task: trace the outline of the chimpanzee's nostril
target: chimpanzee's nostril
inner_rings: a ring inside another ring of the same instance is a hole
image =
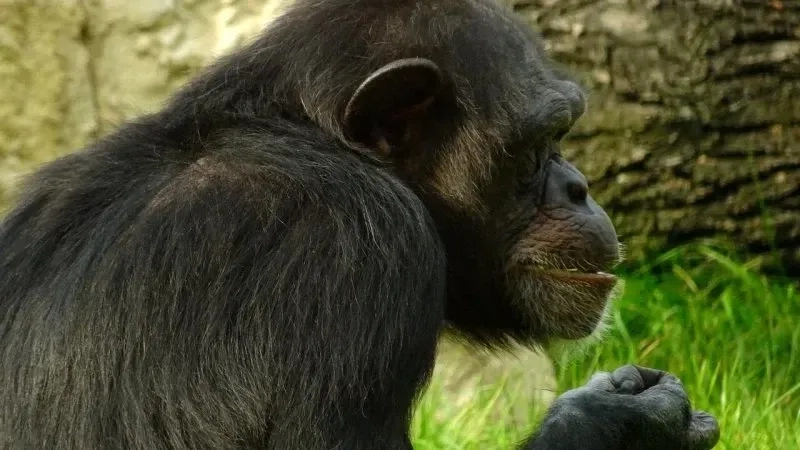
[[[588,195],[588,187],[586,184],[579,181],[569,181],[566,186],[567,190],[567,194],[570,201],[577,204],[581,204],[585,202]]]

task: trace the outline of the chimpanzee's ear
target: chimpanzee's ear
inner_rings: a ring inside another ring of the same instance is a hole
[[[434,62],[423,58],[409,58],[394,61],[380,68],[368,76],[355,91],[348,103],[344,113],[343,126],[346,138],[365,146],[387,154],[409,142],[415,130],[421,124],[420,119],[424,116],[435,99],[443,83],[443,74]]]

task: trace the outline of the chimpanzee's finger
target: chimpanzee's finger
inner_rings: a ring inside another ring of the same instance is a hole
[[[686,430],[692,415],[691,405],[688,395],[679,381],[675,382],[676,378],[672,377],[674,380],[650,387],[635,395],[629,400],[636,410],[651,422],[660,424],[677,432]]]
[[[664,377],[669,377],[676,378],[665,371],[656,369],[639,366],[635,366],[641,377],[644,383],[644,389],[646,389],[660,383]]]
[[[703,411],[695,411],[692,415],[689,427],[688,436],[689,450],[709,450],[716,446],[720,438],[720,429],[718,421],[714,417],[708,413]]]
[[[589,381],[586,383],[585,388],[596,391],[612,392],[615,391],[615,386],[612,381],[612,377],[610,373],[606,372],[598,372],[593,374]]]
[[[636,366],[632,365],[625,365],[615,370],[611,375],[611,380],[615,387],[617,392],[621,394],[628,394],[632,395],[637,394],[646,388],[644,380]]]

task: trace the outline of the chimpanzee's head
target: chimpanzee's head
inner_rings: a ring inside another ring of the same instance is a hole
[[[316,30],[316,40],[298,42],[285,64],[302,76],[286,78],[304,80],[294,91],[307,116],[354,148],[381,159],[421,197],[438,224],[449,255],[448,318],[453,325],[487,341],[509,337],[542,343],[562,339],[574,340],[592,335],[601,323],[618,280],[608,273],[621,256],[613,223],[588,193],[586,177],[560,155],[559,142],[586,110],[586,98],[580,87],[551,67],[538,37],[509,11],[489,0],[377,0],[358,8],[342,8],[344,0],[326,0],[301,22]],[[283,28],[287,42],[294,34],[293,30]]]

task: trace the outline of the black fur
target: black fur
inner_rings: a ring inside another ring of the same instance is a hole
[[[309,0],[300,2],[251,45],[219,61],[173,97],[162,110],[131,122],[85,149],[43,166],[24,186],[22,198],[0,226],[0,448],[27,449],[408,449],[408,422],[414,400],[431,372],[437,339],[446,323],[483,344],[500,345],[511,338],[530,343],[591,334],[608,299],[606,291],[547,278],[517,290],[514,280],[529,280],[535,263],[595,270],[608,269],[618,258],[616,237],[606,215],[585,193],[583,177],[553,151],[553,139],[567,130],[582,112],[581,96],[550,69],[532,32],[490,1],[472,0]],[[370,113],[349,124],[344,111],[360,84],[379,68],[402,58],[425,58],[428,63],[406,62],[410,73],[418,73],[419,93],[399,83],[397,95],[384,95],[396,108],[390,111],[368,96],[355,103]],[[528,444],[530,448],[551,448],[559,441],[557,427]],[[396,119],[391,114],[418,103],[425,107],[411,119]],[[524,138],[538,142],[503,160]],[[602,448],[626,448],[617,440]]]
[[[443,313],[444,255],[427,212],[407,189],[386,173],[352,155],[338,153],[288,123],[264,127],[241,126],[220,134],[206,163],[189,169],[152,125],[145,140],[138,126],[126,129],[86,153],[73,155],[47,167],[28,190],[24,206],[7,218],[2,228],[3,308],[2,447],[25,448],[186,448],[393,448],[388,442],[402,442],[406,429],[404,411],[428,371]]]

